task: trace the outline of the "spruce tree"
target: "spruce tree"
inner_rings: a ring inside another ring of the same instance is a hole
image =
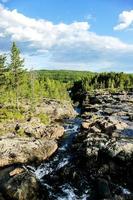
[[[17,110],[19,107],[18,108],[19,99],[19,86],[22,84],[23,80],[23,75],[25,70],[24,69],[24,59],[22,59],[20,55],[20,51],[17,47],[15,42],[13,42],[11,50],[11,62],[9,68],[10,72],[11,84],[13,91],[14,89],[15,95],[15,103]]]
[[[0,88],[1,88],[5,85],[6,73],[6,63],[5,65],[6,61],[6,56],[4,55],[0,55]]]
[[[5,93],[6,83],[6,56],[4,55],[0,55],[0,103],[1,103],[6,100],[3,98],[5,97]]]

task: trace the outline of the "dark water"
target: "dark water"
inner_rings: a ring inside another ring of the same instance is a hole
[[[84,177],[81,177],[81,183],[85,186],[82,190],[82,192],[78,190],[80,189],[73,186],[71,182],[68,181],[64,182],[64,181],[57,185],[56,189],[55,191],[53,180],[53,176],[56,176],[56,173],[62,169],[71,166],[72,161],[73,159],[72,155],[73,156],[70,152],[71,146],[75,137],[79,131],[80,125],[81,125],[81,121],[80,117],[72,120],[66,120],[64,124],[65,132],[65,133],[63,137],[59,143],[59,147],[57,152],[48,160],[43,163],[36,169],[32,168],[32,169],[36,176],[40,181],[42,185],[42,186],[46,188],[48,192],[49,199],[66,200],[85,200],[89,199],[89,189],[88,183],[85,182]],[[56,180],[55,183],[56,185]]]
[[[61,141],[60,142],[58,150],[55,155],[51,159],[39,166],[35,173],[36,173],[37,177],[40,179],[46,175],[65,166],[69,161],[71,158],[68,151],[73,141],[73,140],[78,132],[78,128],[79,130],[81,120],[80,119],[76,119],[74,120],[70,120],[66,121],[64,125],[65,131],[65,133]]]

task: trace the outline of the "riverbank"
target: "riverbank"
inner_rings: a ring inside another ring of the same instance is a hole
[[[108,199],[109,200],[133,200],[132,176],[133,172],[132,170],[133,162],[133,145],[132,138],[133,134],[132,123],[132,117],[133,95],[125,93],[115,94],[105,93],[103,94],[87,95],[83,101],[81,108],[81,115],[79,128],[75,134],[74,140],[68,148],[62,148],[62,143],[61,146],[62,152],[57,153],[53,158],[39,167],[35,172],[40,179],[43,186],[48,192],[48,199],[52,200],[57,199],[61,200],[65,199],[100,200]],[[69,138],[72,133],[73,136],[73,129],[78,122],[76,121],[69,126],[71,134],[66,136]],[[68,142],[66,138],[63,139]]]
[[[12,198],[13,199],[33,199],[42,200],[46,199],[51,200],[64,200],[68,199],[81,200],[106,200],[133,200],[133,183],[132,179],[133,171],[133,105],[133,94],[124,92],[120,93],[110,93],[106,92],[104,93],[86,94],[82,100],[82,103],[78,117],[72,120],[71,117],[75,115],[75,113],[72,108],[70,114],[66,116],[70,120],[65,120],[62,125],[60,122],[62,118],[55,119],[51,125],[45,126],[45,130],[43,136],[35,134],[33,135],[34,132],[40,128],[36,126],[32,134],[26,137],[27,141],[25,144],[24,138],[19,137],[15,149],[19,143],[18,151],[13,150],[9,144],[4,142],[4,137],[0,141],[2,152],[6,155],[9,160],[19,159],[19,162],[15,162],[15,166],[7,166],[1,170],[1,174],[0,179],[2,183],[0,187],[2,192],[3,200]],[[21,161],[21,158],[27,158],[27,162]],[[51,145],[47,152],[47,147],[50,143]],[[16,145],[12,142],[13,147]],[[4,144],[8,145],[3,148]],[[8,140],[12,141],[12,138],[8,139]],[[45,155],[48,155],[46,160]],[[66,106],[66,113],[68,110]],[[39,145],[38,149],[35,147]],[[41,162],[41,165],[37,164]]]
[[[0,199],[38,199],[42,198],[40,190],[40,184],[35,175],[28,170],[25,166],[33,164],[33,166],[38,165],[42,162],[47,159],[57,151],[58,147],[58,142],[59,138],[63,136],[64,132],[64,128],[61,121],[65,118],[75,117],[76,113],[72,107],[71,103],[66,101],[62,102],[53,100],[44,99],[44,103],[37,105],[33,115],[29,117],[27,114],[30,108],[26,107],[23,114],[25,118],[17,120],[6,120],[6,123],[3,119],[0,123],[1,131],[0,142],[0,178],[1,182],[0,187],[0,192],[1,194]],[[47,115],[50,120],[49,124],[44,124],[40,117],[40,113],[44,115]],[[2,109],[8,110],[8,108],[2,107]]]
[[[82,115],[83,120],[80,131],[73,146],[73,152],[76,152],[78,156],[76,157],[75,161],[75,165],[77,165],[81,171],[84,171],[84,174],[88,181],[91,182],[92,195],[92,199],[113,199],[117,200],[120,199],[124,200],[129,199],[133,199],[133,184],[132,180],[133,170],[133,123],[132,119],[133,113],[133,94],[124,92],[125,93],[109,93],[107,92],[103,94],[98,93],[94,95],[87,94],[82,104]]]

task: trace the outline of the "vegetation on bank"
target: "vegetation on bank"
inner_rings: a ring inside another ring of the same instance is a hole
[[[57,70],[51,70],[53,71],[47,70],[41,70],[37,72],[41,78],[41,79],[45,79],[47,77],[52,80],[55,80],[60,82],[61,83],[65,83],[66,85],[66,89],[70,91],[70,95],[72,99],[72,100],[80,102],[84,98],[84,94],[87,92],[91,92],[92,93],[96,91],[97,90],[101,92],[101,93],[105,91],[105,90],[111,92],[116,92],[125,90],[128,91],[133,90],[133,74],[127,74],[122,72],[120,73],[111,72],[109,73],[97,73],[77,71]]]
[[[71,89],[71,97],[73,100],[74,101],[82,102],[85,93],[94,93],[97,91],[99,91],[101,93],[106,91],[113,92],[120,92],[125,90],[126,91],[133,91],[133,74],[118,73],[111,72],[109,73],[101,73],[93,74],[93,76],[87,77],[81,80],[77,81],[75,81]]]
[[[97,73],[95,73],[87,71],[81,71],[65,70],[40,70],[36,71],[40,77],[40,78],[44,77],[42,78],[48,78],[54,80],[61,81],[59,82],[66,83],[68,85],[74,83],[76,81],[83,80],[85,78],[89,78],[93,76],[95,76],[93,75]]]
[[[48,78],[51,80],[56,80],[62,83],[62,82],[67,84],[70,83],[72,83],[69,85],[74,85],[74,83],[77,83],[82,84],[83,88],[87,91],[99,89],[116,89],[120,90],[129,89],[129,90],[133,88],[133,74],[127,74],[122,72],[120,73],[111,72],[107,73],[108,72],[98,73],[83,71],[79,71],[61,70],[39,70],[37,72],[40,78],[41,79]]]
[[[43,102],[44,98],[60,100],[70,100],[69,93],[73,99],[76,98],[77,100],[81,97],[84,92],[90,92],[99,89],[103,90],[106,89],[113,91],[118,90],[129,90],[133,88],[133,74],[117,73],[112,72],[108,73],[97,73],[77,71],[61,70],[33,70],[27,71],[24,65],[24,61],[21,57],[20,51],[14,42],[13,42],[10,54],[10,62],[8,63],[6,55],[0,55],[0,117],[0,121],[7,119],[23,119],[25,114],[24,108],[27,104],[30,108],[30,112],[34,114],[34,109],[37,104]],[[41,114],[39,116],[44,123],[50,120],[46,117]]]
[[[44,97],[49,98],[63,100],[69,99],[69,97],[66,88],[66,84],[57,80],[51,79],[45,76],[40,76],[40,74],[33,70],[29,71],[26,70],[24,64],[24,59],[21,58],[20,51],[17,47],[15,43],[14,42],[11,49],[10,58],[10,63],[7,63],[7,59],[6,55],[0,55],[0,93],[1,99],[0,97],[0,102],[1,106],[4,103],[10,104],[10,106],[14,106],[17,110],[18,109],[20,105],[26,101],[30,103],[33,108],[33,104],[37,102],[42,101]]]
[[[24,65],[24,61],[21,57],[20,51],[14,42],[13,43],[11,48],[10,57],[10,62],[8,63],[9,57],[8,60],[6,55],[0,55],[0,122],[14,120],[24,120],[29,113],[30,113],[31,116],[34,115],[34,111],[37,104],[42,103],[45,97],[46,98],[51,99],[55,99],[60,101],[65,100],[70,100],[67,90],[67,84],[58,80],[52,79],[46,76],[42,76],[37,72],[33,70],[28,71],[25,67]],[[46,114],[42,113],[40,115],[36,116],[38,118],[45,124],[49,123],[49,118]],[[27,108],[28,106],[28,110],[27,112]]]

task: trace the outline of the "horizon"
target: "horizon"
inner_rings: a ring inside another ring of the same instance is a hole
[[[64,71],[68,72],[66,71],[71,72],[82,72],[86,73],[84,72],[89,73],[120,73],[129,74],[133,74],[133,72],[130,73],[129,71],[129,73],[121,71],[119,72],[111,71],[107,71],[109,72],[103,71],[99,72],[91,71],[81,70],[83,71],[79,70],[67,69],[47,69],[44,68],[40,69],[36,69],[32,71]]]
[[[28,69],[34,68],[36,70],[68,70],[77,71],[100,72],[118,72],[133,73],[133,15],[133,2],[130,0],[125,1],[121,0],[115,1],[116,0],[98,2],[98,0],[90,1],[92,0],[79,0],[77,4],[75,0],[68,0],[67,2],[63,0],[39,0],[30,2],[25,0],[21,1],[13,0],[0,0],[0,53],[9,53],[12,41],[16,42],[21,51],[22,55],[25,59],[25,64]]]

